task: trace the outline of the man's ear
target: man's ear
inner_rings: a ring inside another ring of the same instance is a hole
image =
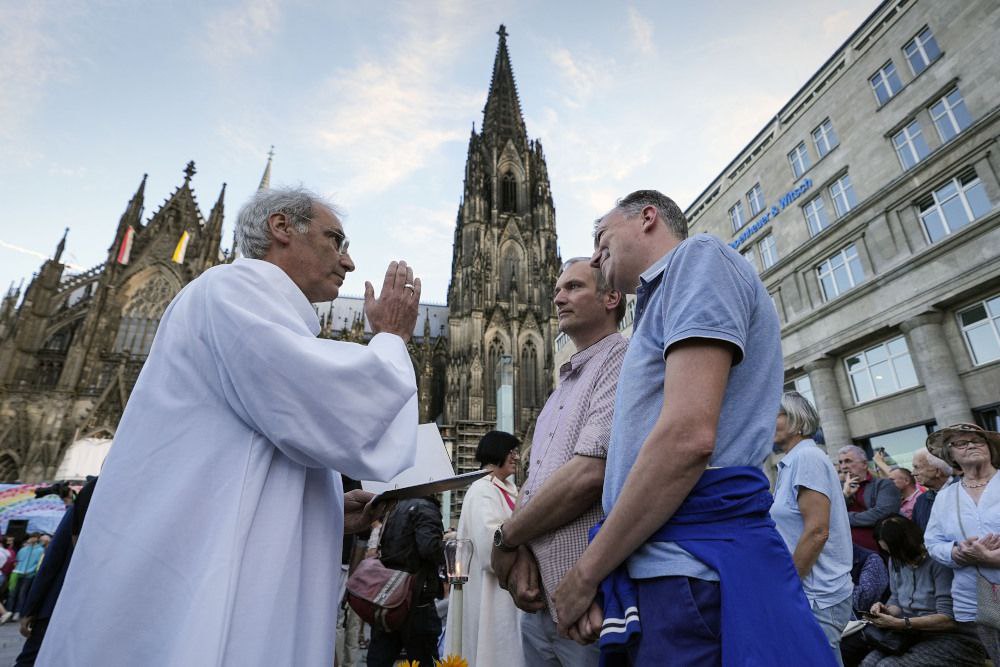
[[[271,214],[267,219],[268,226],[272,240],[280,246],[285,246],[289,244],[291,240],[291,235],[293,232],[291,222],[286,214],[281,212]]]
[[[641,210],[642,222],[642,231],[647,233],[652,230],[653,230],[657,222],[658,211],[656,207],[651,205],[647,205]]]
[[[605,303],[605,308],[609,311],[613,310],[617,307],[624,297],[623,293],[617,290],[612,290],[608,289],[605,293],[604,299]]]

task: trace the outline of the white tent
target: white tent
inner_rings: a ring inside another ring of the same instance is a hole
[[[83,480],[89,475],[99,475],[102,466],[112,444],[112,439],[91,437],[78,440],[70,445],[54,477],[55,480]]]

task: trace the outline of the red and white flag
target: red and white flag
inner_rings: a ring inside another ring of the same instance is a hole
[[[135,232],[134,228],[130,224],[125,233],[117,257],[117,262],[123,265],[127,265],[129,262],[132,245]]]

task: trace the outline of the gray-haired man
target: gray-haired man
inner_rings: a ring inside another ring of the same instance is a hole
[[[236,234],[244,258],[210,269],[186,286],[164,312],[151,350],[120,423],[44,643],[38,663],[73,665],[332,665],[342,535],[367,526],[364,490],[343,494],[340,472],[356,479],[386,480],[412,464],[415,457],[417,410],[414,372],[405,344],[416,322],[420,285],[404,262],[390,263],[378,301],[370,284],[366,286],[366,314],[376,334],[366,346],[317,338],[320,326],[311,302],[334,299],[353,265],[340,219],[331,205],[302,190],[259,191],[238,215]]]
[[[873,535],[873,527],[880,519],[899,512],[901,501],[900,494],[891,479],[873,477],[868,467],[868,460],[865,451],[856,445],[847,445],[838,450],[838,461],[839,471],[844,477],[843,491],[847,505],[853,543],[876,552],[881,551]]]

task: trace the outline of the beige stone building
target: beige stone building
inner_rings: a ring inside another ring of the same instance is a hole
[[[692,233],[707,232],[725,239],[759,269],[781,319],[787,383],[815,401],[830,451],[850,442],[870,449],[883,447],[904,465],[933,428],[960,421],[975,421],[996,430],[1000,400],[1000,149],[1000,58],[996,57],[1000,4],[992,0],[948,2],[893,0],[882,3],[686,210]]]

